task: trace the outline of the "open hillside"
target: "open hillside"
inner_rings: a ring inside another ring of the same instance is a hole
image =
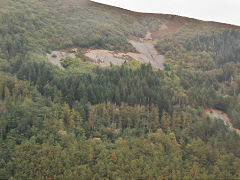
[[[171,179],[240,179],[240,28],[232,25],[204,21],[171,15],[138,13],[85,0],[0,0],[0,179]]]

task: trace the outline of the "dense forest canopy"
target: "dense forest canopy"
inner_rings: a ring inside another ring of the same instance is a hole
[[[236,132],[240,127],[240,28],[235,26],[201,21],[169,15],[140,14],[87,1],[71,0],[0,0],[0,179],[194,179],[240,179],[240,135]],[[144,38],[147,32],[151,32],[158,52],[166,57],[164,70],[153,69],[150,64],[142,64],[133,60],[125,63],[121,66],[101,67],[90,64],[82,51],[87,48],[112,50],[124,52],[136,52],[135,48],[128,42],[128,38]],[[45,55],[53,50],[72,48],[76,47],[79,51],[77,58],[68,58],[62,62],[65,70],[60,69],[49,62]],[[212,108],[227,114],[233,127],[229,128],[222,119],[208,117],[205,108]]]

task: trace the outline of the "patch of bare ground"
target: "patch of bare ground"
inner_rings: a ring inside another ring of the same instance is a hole
[[[132,45],[136,49],[138,53],[128,53],[128,55],[137,60],[143,63],[149,63],[155,68],[164,70],[164,66],[163,64],[165,59],[163,55],[159,55],[157,51],[154,46],[153,42],[149,41],[137,42],[138,41],[129,40],[129,41]]]
[[[223,120],[224,124],[228,127],[229,127],[230,130],[234,131],[238,134],[240,135],[240,130],[233,127],[233,126],[227,114],[219,110],[211,108],[207,108],[206,107],[205,112],[209,117]]]
[[[125,54],[123,53],[118,53],[113,51],[103,50],[96,49],[94,50],[89,50],[85,55],[89,60],[92,64],[101,65],[99,66],[107,67],[111,65],[111,64],[116,65],[121,65],[130,58]]]
[[[127,52],[111,51],[107,50],[90,48],[91,49],[81,49],[81,52],[83,52],[88,61],[93,64],[98,65],[105,67],[107,67],[111,65],[111,64],[116,65],[121,65],[126,61],[128,61],[134,59],[142,63],[148,64],[149,62],[154,68],[159,69],[164,69],[164,64],[165,57],[162,55],[158,54],[158,53],[154,46],[155,42],[152,37],[152,33],[151,32],[147,32],[145,37],[143,38],[131,37],[129,41],[129,42],[136,50],[136,52]],[[71,48],[63,50],[55,51],[54,50],[51,54],[47,54],[47,56],[50,62],[58,66],[59,66],[60,69],[64,69],[61,64],[61,60],[65,59],[68,57],[75,58],[79,48],[77,47],[73,47]]]
[[[66,57],[76,58],[76,55],[73,53],[69,53],[68,51],[64,50],[60,50],[58,51],[52,51],[51,54],[47,54],[47,57],[48,59],[52,64],[57,65],[60,69],[64,70],[64,68],[61,63],[61,60],[68,58]]]
[[[162,25],[160,27],[158,30],[158,31],[152,33],[152,37],[154,38],[158,38],[159,37],[167,34],[171,34],[176,33],[179,28],[182,27],[183,24],[175,21],[168,21],[166,22]]]
[[[113,51],[94,49],[96,50],[92,50],[88,49],[85,55],[89,60],[92,64],[97,64],[104,67],[109,66],[112,64],[115,65],[121,65],[126,61],[133,59],[134,59],[142,63],[148,64],[149,62],[154,68],[159,69],[164,69],[164,65],[163,64],[165,59],[163,55],[159,55],[157,51],[154,46],[154,41],[152,41],[152,35],[149,31],[144,38],[139,38],[131,37],[131,40],[129,40],[129,44],[130,42],[135,49],[136,49],[137,53],[130,52],[126,53]]]

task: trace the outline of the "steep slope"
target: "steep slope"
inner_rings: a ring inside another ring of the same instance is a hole
[[[145,14],[137,13],[92,2],[82,3],[76,0],[64,1],[38,1],[24,0],[16,2],[0,0],[3,8],[0,9],[2,26],[1,27],[1,49],[2,55],[15,56],[20,52],[39,51],[44,51],[60,49],[76,46],[89,48],[90,47],[100,48],[112,50],[134,51],[134,49],[127,40],[129,36],[133,36],[143,38],[148,31],[152,32],[155,38],[158,38],[169,33],[175,33],[179,28],[193,26],[198,28],[207,27],[216,30],[223,28],[238,28],[238,27],[222,24],[206,22],[170,15]],[[42,11],[37,11],[40,6]]]
[[[240,137],[237,133],[240,128],[240,36],[239,27],[211,22],[205,22],[187,18],[169,15],[138,13],[88,1],[74,0],[0,0],[0,179],[165,179],[240,179]]]
[[[207,114],[212,118],[214,118],[222,120],[227,127],[232,131],[234,131],[238,134],[240,135],[240,130],[233,127],[233,126],[227,114],[226,114],[221,111],[214,109],[208,108],[206,109],[205,110],[206,114]]]
[[[146,64],[150,63],[154,68],[159,69],[164,69],[164,64],[163,66],[164,60],[164,56],[159,54],[155,48],[154,45],[154,41],[150,40],[146,40],[145,38],[139,38],[138,41],[134,40],[129,40],[129,43],[135,48],[137,52],[136,53],[130,52],[120,52],[122,53],[112,51],[102,50],[88,50],[85,56],[91,59],[89,61],[102,66],[110,66],[111,64],[116,65],[120,65],[133,59]],[[147,32],[149,33],[145,36],[150,36],[151,38],[151,33]]]

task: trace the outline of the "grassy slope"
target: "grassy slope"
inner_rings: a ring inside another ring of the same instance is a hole
[[[12,1],[8,0],[6,1],[0,0],[1,5],[0,12],[1,16],[0,21],[2,25],[0,31],[2,35],[1,40],[3,42],[8,41],[12,44],[11,48],[6,47],[6,44],[1,43],[3,54],[7,53],[13,55],[21,51],[36,50],[36,49],[45,51],[52,49],[64,48],[74,46],[88,47],[93,46],[111,50],[116,49],[128,51],[132,51],[133,49],[126,39],[129,36],[134,36],[143,37],[148,30],[153,31],[157,31],[161,25],[168,25],[169,21],[189,26],[189,24],[196,26],[211,26],[215,28],[220,27],[230,27],[227,25],[204,22],[176,16],[168,15],[146,14],[136,13],[122,9],[91,2],[83,4],[76,0],[64,1],[34,1],[30,0]],[[20,45],[22,48],[18,49]],[[11,34],[10,38],[8,34]]]

